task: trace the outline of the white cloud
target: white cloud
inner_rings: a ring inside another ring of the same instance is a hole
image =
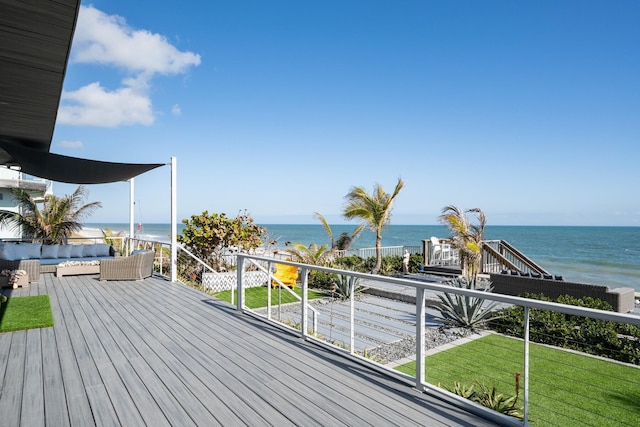
[[[171,74],[184,73],[192,66],[200,65],[200,56],[191,52],[181,52],[168,42],[166,38],[159,34],[154,34],[146,30],[136,30],[129,27],[123,18],[116,15],[109,16],[91,6],[87,7],[81,7],[74,38],[74,61],[88,63],[97,63],[121,67],[135,73],[139,72],[153,74]]]
[[[137,93],[132,88],[124,87],[113,91],[109,91],[96,82],[83,87],[76,91],[62,93],[62,101],[66,103],[58,111],[58,123],[91,126],[114,127],[122,125],[131,125],[135,124],[150,125],[154,122],[150,98],[144,94]]]
[[[116,127],[122,125],[132,125],[136,124],[149,125],[155,122],[149,95],[150,81],[155,75],[170,75],[188,72],[189,68],[200,64],[200,56],[191,52],[182,52],[168,42],[164,36],[144,30],[131,29],[123,18],[116,15],[108,15],[90,6],[81,6],[73,42],[72,61],[79,63],[96,64],[118,68],[128,74],[122,81],[122,87],[110,91],[97,82],[91,83],[77,90],[63,92],[57,121],[62,124]]]
[[[178,117],[182,114],[180,106],[177,104],[175,104],[172,108],[171,113],[172,111],[172,115]]]
[[[71,149],[76,149],[80,150],[84,149],[84,146],[82,141],[62,141],[58,143],[59,147]]]

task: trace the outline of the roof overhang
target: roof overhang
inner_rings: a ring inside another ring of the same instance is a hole
[[[81,184],[122,181],[157,167],[162,164],[133,164],[105,162],[68,157],[49,153],[75,27],[80,7],[80,0],[0,0],[0,166],[18,166],[25,172],[35,176],[56,181]]]

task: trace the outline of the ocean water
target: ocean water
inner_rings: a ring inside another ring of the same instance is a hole
[[[484,238],[506,240],[542,267],[554,274],[562,275],[566,280],[580,282],[606,285],[612,288],[619,287],[631,287],[640,293],[640,227],[591,227],[569,226],[487,226]],[[276,247],[284,248],[286,242],[329,244],[327,232],[320,224],[302,225],[262,224],[267,230],[264,240],[276,240]],[[382,231],[383,246],[420,246],[423,240],[435,236],[442,238],[449,237],[450,233],[443,225],[390,225]],[[142,224],[138,233],[141,238],[160,241],[169,241],[170,224]],[[375,247],[375,234],[366,229],[353,244],[353,248]],[[87,224],[85,228],[94,229],[106,229],[128,232],[128,224]],[[332,231],[335,239],[343,232],[352,233],[356,225],[332,225]],[[178,224],[178,233],[184,228],[184,224]]]

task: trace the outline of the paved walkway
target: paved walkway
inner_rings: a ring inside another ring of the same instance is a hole
[[[354,344],[356,352],[371,354],[373,350],[393,344],[399,347],[406,347],[405,353],[415,349],[416,314],[415,299],[416,292],[414,287],[373,280],[364,280],[359,283],[368,289],[356,298],[354,305]],[[343,301],[337,297],[310,301],[310,305],[317,311],[317,334],[328,341],[346,348],[350,342],[350,331],[351,305],[350,301]],[[295,303],[282,307],[272,307],[272,319],[291,325],[301,324],[301,312],[299,304]],[[427,305],[426,314],[426,325],[428,329],[437,329],[442,325],[434,319],[441,313]],[[415,275],[405,277],[435,283],[442,283],[445,279],[435,276]],[[436,299],[435,293],[429,292],[426,299]],[[391,363],[395,360],[384,357],[385,363]],[[266,315],[266,308],[256,312]],[[313,325],[311,316],[308,324]]]

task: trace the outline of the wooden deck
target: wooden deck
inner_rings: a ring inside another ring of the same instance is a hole
[[[317,425],[481,426],[494,424],[415,390],[404,382],[391,378],[246,315],[238,314],[229,306],[190,288],[158,278],[135,282],[99,282],[96,276],[72,276],[59,278],[44,273],[39,283],[23,289],[4,289],[3,294],[22,295],[50,294],[55,321],[55,327],[0,334],[0,426],[160,426]]]

